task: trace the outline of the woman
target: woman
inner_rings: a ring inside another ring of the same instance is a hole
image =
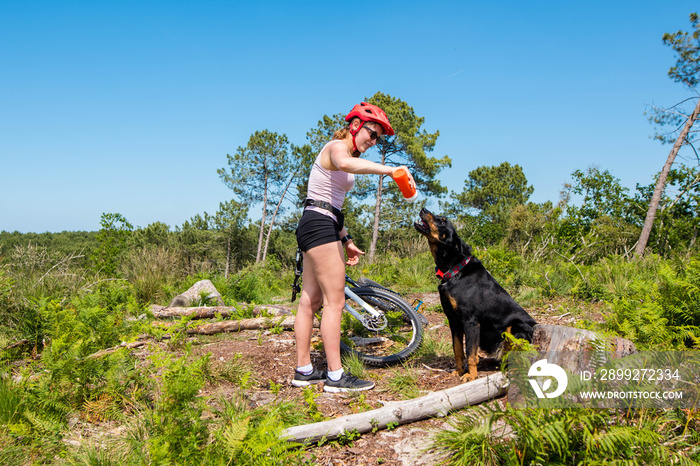
[[[297,242],[303,253],[303,286],[295,324],[295,337],[297,349],[297,367],[292,385],[299,387],[324,382],[324,391],[343,392],[368,390],[374,387],[374,382],[361,380],[343,371],[340,352],[341,316],[345,301],[345,265],[355,266],[364,252],[357,247],[343,225],[342,207],[345,195],[354,185],[354,174],[368,174],[391,175],[398,167],[390,167],[359,158],[361,154],[376,144],[377,140],[385,135],[395,135],[384,110],[366,102],[355,106],[345,119],[349,125],[335,133],[332,140],[321,150],[312,168],[308,185],[308,198],[305,203],[305,209],[297,229]],[[316,369],[311,365],[310,348],[314,312],[323,306],[321,333],[327,360],[327,372]]]

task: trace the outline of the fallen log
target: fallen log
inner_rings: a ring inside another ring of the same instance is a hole
[[[123,343],[119,345],[99,351],[90,355],[86,356],[86,359],[94,359],[105,355],[110,354],[120,349],[124,348],[131,349],[143,346],[148,342],[146,341],[137,341],[135,342],[127,343]]]
[[[173,318],[186,316],[196,319],[215,318],[220,315],[225,318],[236,314],[240,309],[240,307],[222,306],[188,307],[177,307],[152,305],[151,310],[155,318]],[[259,315],[265,313],[275,316],[291,314],[291,308],[280,306],[269,306],[255,306],[252,311],[253,315]],[[241,306],[247,306],[244,302]]]
[[[502,395],[506,393],[505,378],[502,373],[498,372],[464,384],[417,398],[405,401],[389,403],[383,407],[375,410],[346,416],[331,420],[288,428],[282,432],[281,437],[290,441],[315,443],[323,439],[332,440],[348,432],[356,431],[362,433],[386,428],[390,423],[405,424],[433,417],[444,417],[449,413],[467,406],[480,403]]]
[[[216,306],[210,307],[169,307],[154,305],[150,307],[155,318],[166,318],[181,317],[185,316],[197,319],[212,318],[217,317],[217,314],[223,317],[228,317],[236,313],[237,309],[234,307]]]
[[[245,330],[256,330],[276,328],[280,328],[286,330],[290,330],[294,328],[295,316],[289,316],[276,319],[266,317],[228,321],[216,322],[204,324],[189,328],[185,331],[188,335],[197,334],[210,335],[218,333],[231,332],[237,332]],[[316,319],[314,319],[313,327],[319,327],[320,325]]]
[[[23,339],[15,343],[9,345],[1,349],[3,351],[15,348],[29,344],[29,340],[27,339]]]

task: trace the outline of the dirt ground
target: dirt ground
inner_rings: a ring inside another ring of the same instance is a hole
[[[444,343],[443,348],[447,350],[429,360],[411,361],[408,365],[383,368],[368,368],[365,376],[376,382],[376,388],[361,394],[332,394],[321,391],[321,386],[316,387],[316,403],[324,418],[328,419],[382,407],[385,402],[407,399],[404,395],[391,387],[390,381],[399,374],[411,371],[414,376],[418,392],[413,395],[418,396],[456,386],[463,382],[453,373],[455,368],[450,343],[451,339],[445,316],[440,309],[437,293],[407,296],[407,300],[420,299],[424,304],[421,309],[429,322],[424,332],[433,339]],[[211,354],[212,365],[224,364],[240,353],[241,360],[254,372],[255,381],[246,394],[252,407],[285,400],[293,400],[306,409],[301,389],[290,386],[295,362],[295,344],[291,330],[276,334],[268,331],[246,331],[245,332],[193,337],[195,355]],[[316,456],[313,463],[323,465],[427,465],[439,462],[439,453],[431,450],[433,432],[447,428],[450,417],[426,420],[364,435],[347,446],[332,442],[310,448],[308,454]],[[546,304],[542,309],[527,309],[538,322],[568,325],[576,318]],[[230,396],[241,389],[232,385],[220,384],[206,387],[203,396]],[[479,367],[480,378],[499,369],[493,360],[484,360]],[[321,352],[312,353],[313,362],[316,367],[325,368],[325,359]]]

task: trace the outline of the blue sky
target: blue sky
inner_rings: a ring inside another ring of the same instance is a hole
[[[0,230],[30,232],[98,229],[102,212],[118,212],[140,228],[159,220],[174,228],[200,212],[214,213],[232,195],[215,173],[254,131],[266,129],[285,134],[296,144],[304,144],[306,132],[324,115],[350,111],[353,105],[379,91],[404,100],[424,119],[426,131],[441,131],[433,156],[450,155],[454,164],[438,176],[449,189],[460,192],[469,171],[484,165],[519,164],[534,189],[532,202],[555,201],[573,171],[593,165],[609,170],[632,190],[636,183],[650,184],[671,150],[650,138],[655,130],[644,114],[649,105],[668,106],[690,96],[688,92],[665,75],[676,59],[672,50],[661,43],[663,33],[690,29],[689,13],[700,10],[697,3],[688,1],[407,1],[350,2],[216,1],[31,1],[3,0],[0,13]]]

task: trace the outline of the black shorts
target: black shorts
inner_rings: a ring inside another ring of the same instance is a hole
[[[305,210],[299,223],[296,234],[297,238],[297,243],[300,249],[305,252],[314,247],[333,242],[340,241],[340,226],[331,218],[316,211]]]

